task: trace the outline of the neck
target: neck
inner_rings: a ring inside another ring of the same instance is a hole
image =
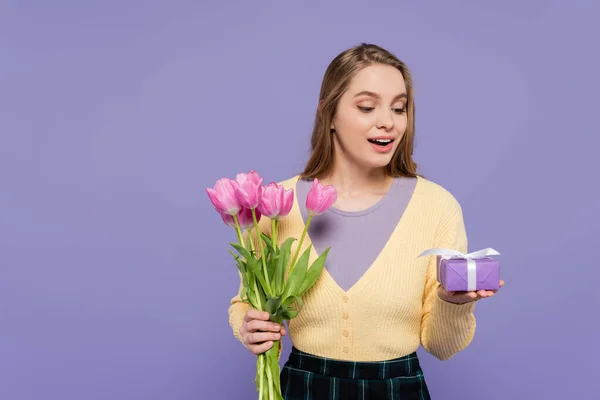
[[[386,193],[393,181],[393,178],[387,175],[384,168],[367,168],[340,157],[335,159],[333,167],[329,173],[320,180],[325,184],[334,186],[341,197],[351,197],[369,194]]]

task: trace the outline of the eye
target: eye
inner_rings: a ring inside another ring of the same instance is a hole
[[[374,108],[375,107],[370,107],[358,106],[358,109],[363,112],[367,113],[372,111]]]
[[[402,108],[394,108],[392,109],[394,113],[398,114],[402,114],[406,112],[406,110],[403,106]]]

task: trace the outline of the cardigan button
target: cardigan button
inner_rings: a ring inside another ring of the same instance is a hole
[[[348,353],[349,351],[348,347],[343,347],[342,351],[345,353]]]
[[[346,320],[349,318],[349,314],[346,312],[344,312],[342,316],[343,319]]]
[[[342,299],[344,303],[348,303],[349,299],[347,295],[344,295]]]
[[[344,329],[343,334],[344,337],[348,337],[349,333],[347,329]]]

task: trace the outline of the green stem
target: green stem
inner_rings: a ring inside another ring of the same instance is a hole
[[[250,237],[250,248],[251,252],[255,252],[255,246],[253,241],[251,237],[252,234],[251,231],[248,231],[248,233]]]
[[[265,290],[269,296],[272,296],[272,291],[270,287],[269,280],[268,271],[267,271],[265,254],[263,246],[262,238],[260,235],[256,214],[256,210],[252,209],[251,211],[253,219],[254,226],[256,233],[257,239],[260,249],[264,275],[266,284],[267,286]]]
[[[236,232],[240,246],[245,247],[241,230],[239,222],[237,215],[234,215],[234,220],[235,224]],[[262,310],[262,303],[261,303],[257,285],[256,283],[256,279],[253,279],[253,289],[255,293],[257,303],[256,306],[258,309]],[[250,239],[249,241],[251,250],[254,251],[254,247],[252,239],[249,232]]]
[[[313,216],[309,214],[306,225],[303,231],[293,259],[291,263],[289,272],[290,274],[294,267],[299,254],[301,250],[302,246],[304,240]]]
[[[269,393],[269,400],[274,400],[275,398],[274,394],[273,379],[270,366],[271,365],[267,364],[266,369],[267,377],[267,381]]]
[[[261,300],[260,302],[259,290],[257,285],[256,278],[254,278],[253,281],[253,290],[254,290],[257,301],[258,304],[256,306],[259,310],[264,311],[263,308]],[[249,241],[250,245],[250,250],[255,253],[255,248],[254,243],[251,237],[251,233],[249,231],[250,239]]]
[[[258,383],[258,387],[259,397],[257,398],[262,399],[264,396],[264,374],[265,362],[265,358],[261,353],[258,357],[257,364],[258,362],[257,369],[258,374],[257,372],[259,382]]]
[[[234,219],[236,232],[240,246],[245,247],[241,230],[238,217],[237,215],[233,215]]]
[[[279,346],[282,342],[279,340],[275,341],[272,347],[265,352],[266,360],[266,370],[267,380],[269,387],[269,400],[283,400],[281,394],[280,376],[279,355]]]
[[[278,248],[277,243],[277,237],[278,221],[275,219],[271,219],[272,235],[272,242],[274,249],[277,249]]]

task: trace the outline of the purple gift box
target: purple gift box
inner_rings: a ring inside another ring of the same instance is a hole
[[[473,271],[469,271],[469,263],[467,259],[463,258],[454,258],[446,259],[438,256],[437,278],[440,283],[447,291],[489,290],[499,290],[500,274],[499,261],[489,257],[485,257],[471,260]]]
[[[500,255],[497,251],[491,248],[484,249],[466,254],[464,254],[456,250],[443,248],[432,248],[421,253],[418,257],[433,255],[437,255],[437,279],[445,290],[450,291],[498,290],[500,281],[500,266],[498,261],[490,257],[492,255]]]

